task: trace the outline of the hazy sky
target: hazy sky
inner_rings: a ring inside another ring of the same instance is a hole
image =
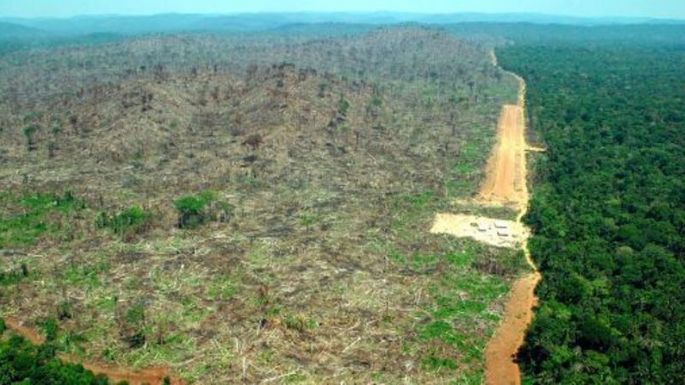
[[[626,16],[672,18],[685,19],[685,0],[422,0],[339,0],[335,1],[257,0],[0,0],[0,16],[13,16],[28,17],[43,16],[62,17],[89,14],[148,14],[173,12],[180,13],[224,13],[302,11],[391,11],[433,13],[462,12],[485,12],[489,13],[526,12],[580,16]]]

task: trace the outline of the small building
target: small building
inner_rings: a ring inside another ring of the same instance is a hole
[[[478,229],[480,232],[484,232],[489,230],[490,229],[490,225],[488,223],[484,222],[480,222],[478,225]]]
[[[508,237],[510,235],[508,230],[506,229],[501,229],[497,230],[497,235],[501,237]]]

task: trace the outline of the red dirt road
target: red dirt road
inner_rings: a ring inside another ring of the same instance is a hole
[[[504,318],[486,348],[486,360],[485,381],[486,385],[519,385],[521,382],[519,366],[512,359],[523,342],[526,330],[532,319],[533,315],[532,308],[537,304],[537,299],[534,294],[534,289],[541,278],[539,273],[535,272],[516,281],[513,286],[508,300],[505,306]]]
[[[498,123],[497,143],[487,165],[486,179],[481,188],[479,199],[482,203],[493,204],[512,204],[520,207],[528,198],[525,176],[525,157],[526,145],[524,137],[524,126],[523,107],[516,105],[504,105]]]
[[[517,220],[520,224],[527,209],[528,203],[526,152],[529,148],[525,140],[525,83],[523,79],[515,75],[520,85],[517,105],[504,105],[498,123],[498,140],[488,163],[486,180],[481,187],[479,201],[484,204],[493,205],[514,205],[520,210]],[[527,244],[527,239],[523,240],[523,248],[527,262],[534,272],[519,279],[514,283],[505,307],[503,320],[487,345],[485,355],[485,385],[521,385],[520,369],[513,359],[524,339],[527,328],[533,317],[533,309],[537,302],[534,291],[541,277],[531,257]],[[493,51],[493,65],[497,62]]]

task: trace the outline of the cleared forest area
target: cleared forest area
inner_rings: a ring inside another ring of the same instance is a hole
[[[57,350],[88,360],[140,368],[163,365],[190,383],[254,383],[262,381],[316,383],[349,382],[481,383],[484,347],[502,315],[502,301],[513,279],[526,268],[522,254],[427,232],[435,212],[452,209],[454,200],[474,197],[482,180],[501,105],[516,101],[517,81],[491,64],[488,50],[437,30],[417,27],[383,28],[331,37],[318,27],[280,38],[268,33],[237,37],[208,34],[183,34],[139,37],[87,45],[65,45],[6,53],[0,61],[0,150],[2,281],[1,312],[30,326],[57,325],[50,339]]]

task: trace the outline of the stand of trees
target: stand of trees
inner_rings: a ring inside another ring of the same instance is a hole
[[[53,344],[49,342],[38,346],[32,344],[18,335],[12,335],[2,338],[2,334],[5,330],[5,324],[0,318],[0,385],[8,385],[12,384],[27,385],[107,385],[111,383],[102,375],[96,375],[77,364],[63,363],[54,355],[56,350]]]
[[[685,384],[685,216],[685,50],[685,46],[676,42],[648,46],[625,41],[615,44],[599,43],[531,44],[522,41],[497,53],[502,66],[523,76],[527,80],[530,123],[546,143],[549,151],[538,160],[534,193],[526,220],[535,232],[529,245],[544,277],[537,290],[540,304],[518,357],[528,383],[553,384]]]

